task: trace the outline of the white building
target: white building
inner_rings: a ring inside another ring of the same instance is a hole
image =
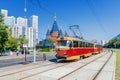
[[[33,37],[34,31],[33,32],[33,27],[29,27],[28,30],[28,47],[29,47],[33,48],[34,46],[33,42],[34,44],[33,40],[34,41]]]
[[[5,25],[12,27],[15,25],[15,17],[13,16],[8,16],[8,10],[2,9],[1,10],[1,14],[5,15],[4,16],[4,21]]]
[[[102,40],[101,41],[101,45],[104,46],[107,42],[108,44],[108,41]]]
[[[18,17],[17,20],[17,24],[18,26],[22,26],[27,27],[27,19],[26,18]]]
[[[34,15],[32,15],[31,18],[30,22],[30,26],[33,27],[33,40],[34,38],[33,43],[34,41],[33,45],[35,46],[37,42],[38,38],[38,16]]]
[[[32,15],[31,18],[31,22],[30,23],[33,28],[36,32],[36,39],[38,39],[38,16],[34,15]]]
[[[28,30],[27,29],[28,25],[26,24],[28,24],[28,20],[26,18],[18,17],[17,20],[17,26],[18,26],[20,31],[22,31],[22,34],[20,33],[22,35],[25,35],[26,39],[28,38],[27,32]]]
[[[20,17],[16,18],[13,16],[8,16],[8,10],[2,9],[1,12],[4,16],[4,23],[8,26],[12,27],[12,36],[18,38],[19,38],[20,35],[24,36],[24,34],[27,40],[28,38],[28,47],[34,47],[35,46],[38,39],[38,16],[34,15],[32,15],[30,21],[30,26],[32,27],[28,27],[28,19],[26,18]]]
[[[15,24],[13,28],[12,26],[12,37],[18,38],[19,37],[18,34],[18,28]]]
[[[6,17],[8,16],[8,10],[2,9],[1,10],[1,14],[5,15],[3,16]]]
[[[23,30],[22,26],[18,26],[16,23],[13,28],[12,26],[12,37],[19,38],[20,35],[24,35],[23,34],[22,28]]]
[[[15,17],[13,16],[9,16],[4,18],[4,22],[7,26],[12,27],[15,25]]]

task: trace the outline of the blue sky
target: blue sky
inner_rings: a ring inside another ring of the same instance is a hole
[[[56,13],[57,18],[57,22],[59,27],[63,26],[62,27],[63,32],[66,31],[71,35],[72,35],[72,33],[69,29],[69,26],[74,25],[78,25],[80,26],[80,30],[85,39],[90,40],[91,40],[95,39],[99,41],[102,40],[108,40],[112,38],[120,33],[120,0],[27,0],[27,13],[26,15],[28,19],[31,15],[38,15],[39,17],[39,39],[44,38],[48,28],[48,25],[51,29],[53,22],[53,18]],[[24,11],[23,13],[24,4],[24,0],[1,0],[0,3],[0,9],[7,9],[9,12],[9,14],[7,15],[11,16],[20,17],[18,16],[24,17]],[[77,30],[76,31],[77,33]]]

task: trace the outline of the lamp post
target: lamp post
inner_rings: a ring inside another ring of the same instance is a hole
[[[34,61],[32,62],[36,63],[36,48],[34,46]]]
[[[26,56],[26,52],[25,51],[27,47],[27,44],[23,44],[24,52],[25,57],[25,61],[24,64],[28,64]]]
[[[25,41],[25,36],[24,34],[23,41],[23,49],[25,57],[25,61],[24,64],[28,64],[26,56],[27,56],[27,50],[26,52],[27,45]]]

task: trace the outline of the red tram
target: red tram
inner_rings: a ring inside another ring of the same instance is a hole
[[[57,59],[70,60],[74,60],[89,56],[93,54],[97,54],[103,51],[103,50],[102,46],[97,43],[94,43],[83,40],[77,38],[69,37],[61,37],[63,38],[59,38],[57,43],[56,48],[57,54],[56,55]]]

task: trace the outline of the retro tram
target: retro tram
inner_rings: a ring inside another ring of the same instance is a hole
[[[63,38],[59,38],[56,46],[56,53],[57,51],[56,56],[58,60],[75,60],[90,56],[90,55],[97,54],[103,51],[103,50],[102,46],[97,43],[93,43],[88,41],[82,40],[78,38],[68,37],[61,37]]]

